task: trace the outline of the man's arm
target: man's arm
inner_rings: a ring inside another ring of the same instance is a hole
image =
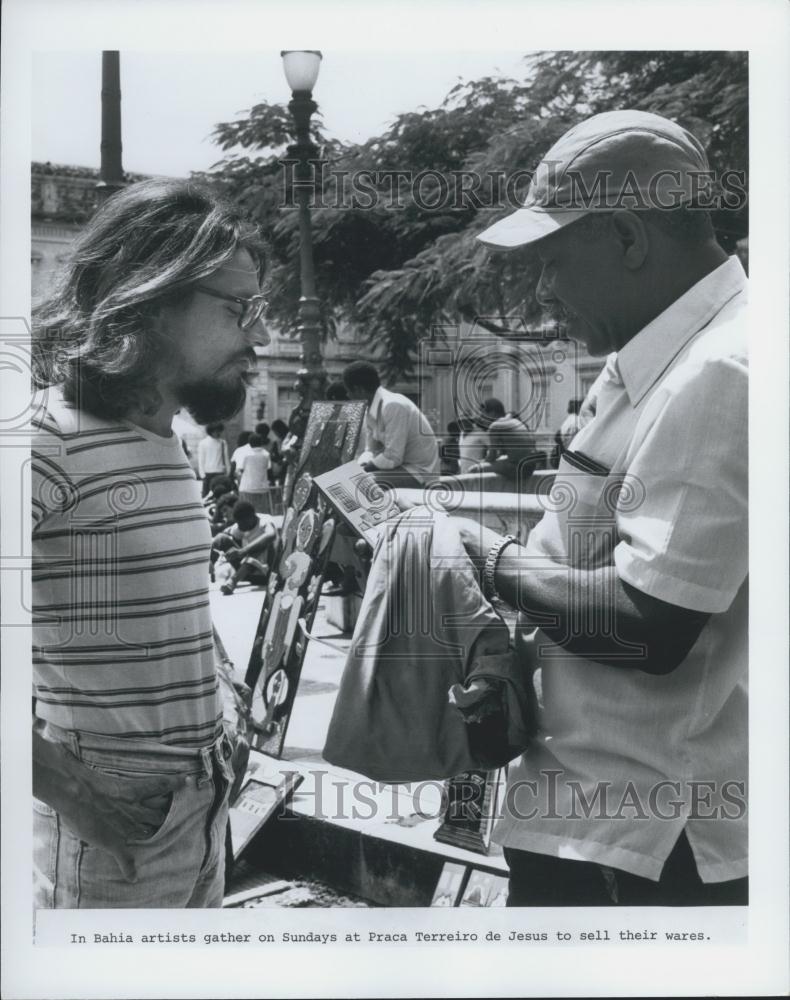
[[[651,597],[621,581],[614,566],[583,570],[543,562],[539,567],[526,567],[523,547],[511,543],[502,551],[498,560],[495,581],[498,594],[509,604],[523,613],[529,626],[540,628],[547,637],[574,655],[611,666],[636,670],[655,675],[669,674],[683,662],[708,619],[710,614],[679,607]],[[464,544],[473,561],[481,568],[491,547],[501,536],[471,520],[457,519]]]
[[[519,565],[519,546],[511,545],[503,552],[497,568],[496,587],[502,597],[525,614],[528,624],[538,625],[547,637],[571,653],[606,665],[638,670],[655,675],[668,674],[678,667],[687,656],[708,619],[710,614],[682,608],[659,600],[639,591],[620,580],[614,566],[588,571],[569,571],[566,567],[527,573]]]
[[[131,784],[84,765],[63,745],[45,739],[33,728],[33,795],[56,811],[81,840],[104,849],[114,856],[127,882],[137,881],[134,857],[128,845],[130,841],[150,838],[163,823],[169,807],[169,797],[185,780],[181,775],[135,779],[132,792]]]
[[[238,549],[237,553],[240,558],[254,555],[263,549],[272,540],[276,537],[276,530],[272,523],[267,523],[262,534],[258,536],[245,546]]]

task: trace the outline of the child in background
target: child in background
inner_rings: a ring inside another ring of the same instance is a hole
[[[277,535],[277,531],[272,518],[265,515],[258,515],[250,502],[240,500],[233,509],[233,523],[213,539],[211,555],[212,568],[216,565],[216,572],[223,572],[228,577],[220,589],[225,596],[231,595],[239,583],[244,581],[261,585],[267,583]]]
[[[209,517],[213,537],[233,523],[233,510],[239,498],[235,491],[233,481],[226,477],[221,477],[214,480],[210,492],[203,501]]]

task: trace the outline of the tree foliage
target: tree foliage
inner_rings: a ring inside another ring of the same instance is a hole
[[[607,109],[634,108],[662,114],[689,128],[705,144],[713,170],[746,170],[748,163],[748,66],[746,53],[732,52],[550,52],[525,57],[522,79],[490,77],[457,82],[440,107],[401,114],[383,134],[352,146],[328,139],[319,117],[313,133],[324,167],[316,174],[319,202],[312,214],[317,289],[322,304],[324,332],[331,336],[337,321],[351,322],[378,349],[391,373],[409,371],[416,343],[440,325],[483,316],[504,317],[488,327],[506,332],[511,317],[535,324],[542,316],[534,295],[538,268],[530,250],[491,255],[475,241],[476,234],[509,211],[487,186],[489,178],[533,169],[550,145],[576,121]],[[292,133],[287,106],[261,103],[237,121],[217,125],[213,139],[228,154],[208,175],[260,223],[271,244],[270,289],[272,319],[286,332],[295,334],[299,293],[298,225],[289,172],[282,165]],[[735,219],[729,211],[719,238],[732,240],[746,233],[745,212]],[[421,177],[418,185],[393,181],[394,170]],[[464,189],[473,174],[486,181],[475,196]]]

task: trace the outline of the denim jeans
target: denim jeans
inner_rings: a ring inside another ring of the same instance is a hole
[[[71,732],[47,724],[41,734],[47,738],[65,744],[85,765],[134,783],[137,778],[175,774],[184,775],[184,782],[173,794],[164,822],[150,838],[128,842],[136,861],[137,881],[129,884],[124,878],[113,855],[78,838],[54,810],[34,798],[34,903],[37,908],[173,908],[222,906],[224,876],[224,847],[229,791],[233,781],[230,740],[226,736],[202,750],[190,750],[142,741]]]

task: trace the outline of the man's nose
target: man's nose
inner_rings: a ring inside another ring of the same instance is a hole
[[[271,338],[262,319],[258,319],[254,324],[248,328],[246,332],[248,341],[251,346],[265,347],[271,343]]]

